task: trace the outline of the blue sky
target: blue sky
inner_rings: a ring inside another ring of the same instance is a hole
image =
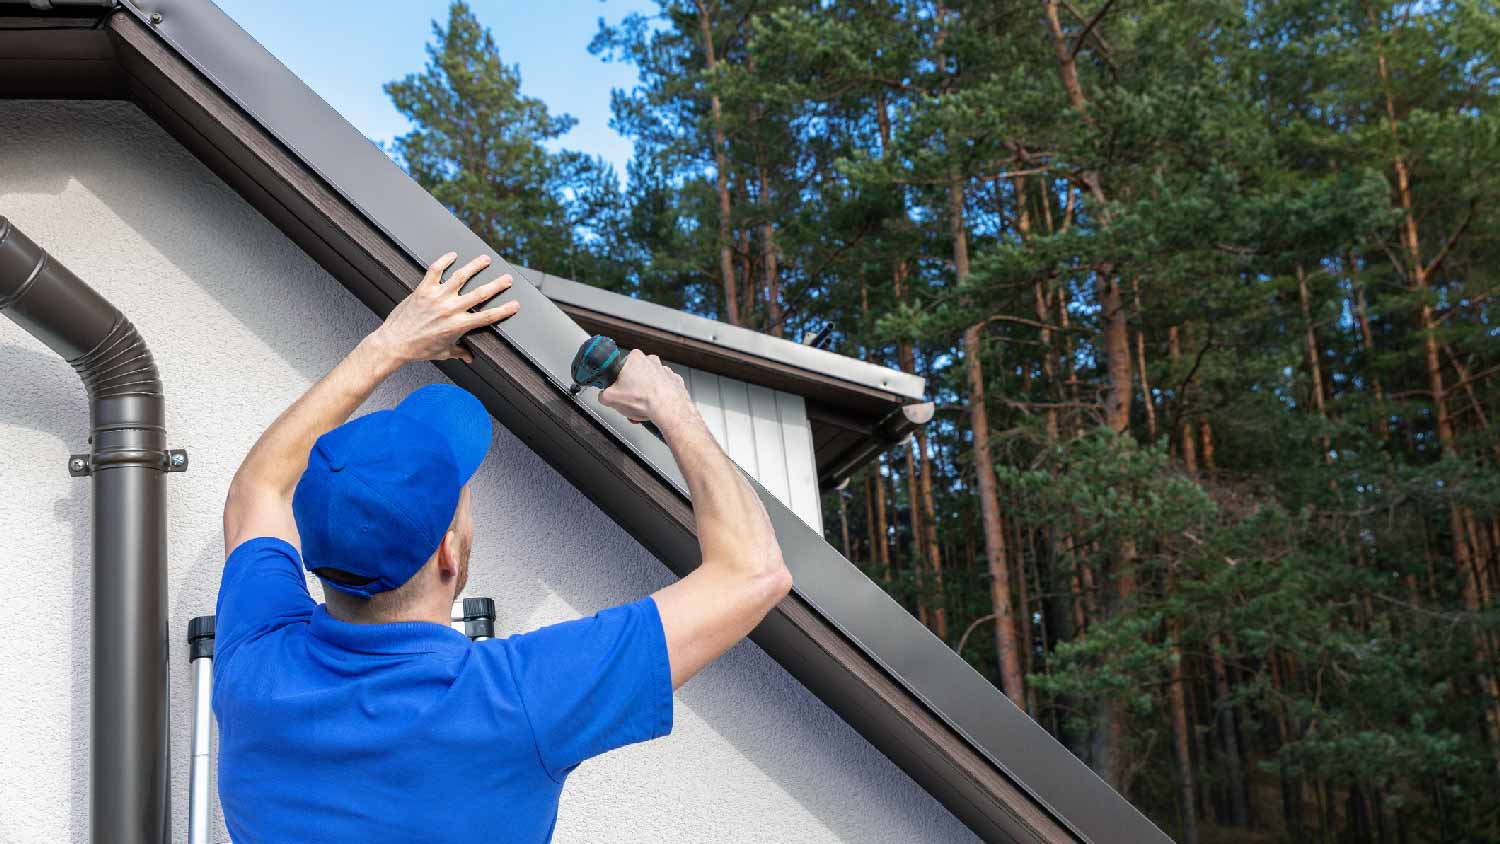
[[[410,128],[382,91],[383,83],[422,69],[432,20],[446,21],[449,0],[318,0],[312,3],[289,0],[214,0],[229,15],[368,137],[385,142]],[[603,155],[623,178],[632,144],[608,127],[610,89],[633,87],[637,80],[633,65],[603,62],[586,51],[602,17],[614,24],[632,11],[651,11],[656,5],[647,0],[469,0],[477,16],[492,31],[504,62],[520,68],[523,93],[546,102],[551,112],[572,114],[579,121],[571,132],[549,146]]]

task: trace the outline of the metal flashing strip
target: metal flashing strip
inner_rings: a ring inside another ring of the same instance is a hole
[[[527,276],[549,299],[597,312],[610,314],[675,334],[887,392],[912,401],[920,401],[924,396],[925,378],[880,366],[789,340],[680,311],[535,270],[523,269]]]
[[[1057,821],[1084,841],[1164,842],[1165,836],[994,687],[804,523],[757,485],[794,575],[796,597],[814,609],[824,623],[838,631]],[[159,0],[148,11],[129,4],[127,10],[271,136],[420,267],[450,249],[465,257],[491,252],[486,245],[208,0]],[[478,284],[509,271],[518,283],[488,306],[515,299],[521,302],[522,316],[498,326],[497,334],[556,388],[560,401],[568,401],[569,364],[586,333],[527,279],[527,275],[495,255],[496,262],[470,284]],[[590,390],[575,402],[624,448],[686,498],[686,488],[668,449],[652,435],[599,404]],[[828,686],[839,678],[803,677],[804,683]],[[874,718],[869,712],[844,712],[846,720]],[[468,371],[454,377],[472,381]]]

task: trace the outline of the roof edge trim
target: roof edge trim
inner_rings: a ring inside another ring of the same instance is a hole
[[[522,272],[550,299],[593,311],[611,314],[680,336],[764,358],[892,394],[911,401],[921,401],[925,391],[925,379],[920,376],[896,370],[801,343],[667,307],[539,271],[522,268]]]

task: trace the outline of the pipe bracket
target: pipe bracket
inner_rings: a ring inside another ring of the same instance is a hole
[[[190,463],[185,449],[170,449],[163,451],[132,449],[112,449],[94,454],[72,454],[68,462],[68,470],[71,477],[83,477],[91,475],[97,470],[130,465],[152,467],[168,473],[186,472]]]

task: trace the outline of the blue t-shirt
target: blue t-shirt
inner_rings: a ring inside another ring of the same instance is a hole
[[[657,608],[651,598],[525,634],[475,643],[449,626],[426,622],[361,625],[340,622],[309,597],[298,551],[283,540],[263,536],[240,544],[226,560],[217,607],[213,708],[219,723],[219,792],[228,829],[236,844],[283,844],[287,842],[547,842],[552,838],[563,781],[581,761],[621,746],[667,735],[672,727],[672,689],[665,640]]]

